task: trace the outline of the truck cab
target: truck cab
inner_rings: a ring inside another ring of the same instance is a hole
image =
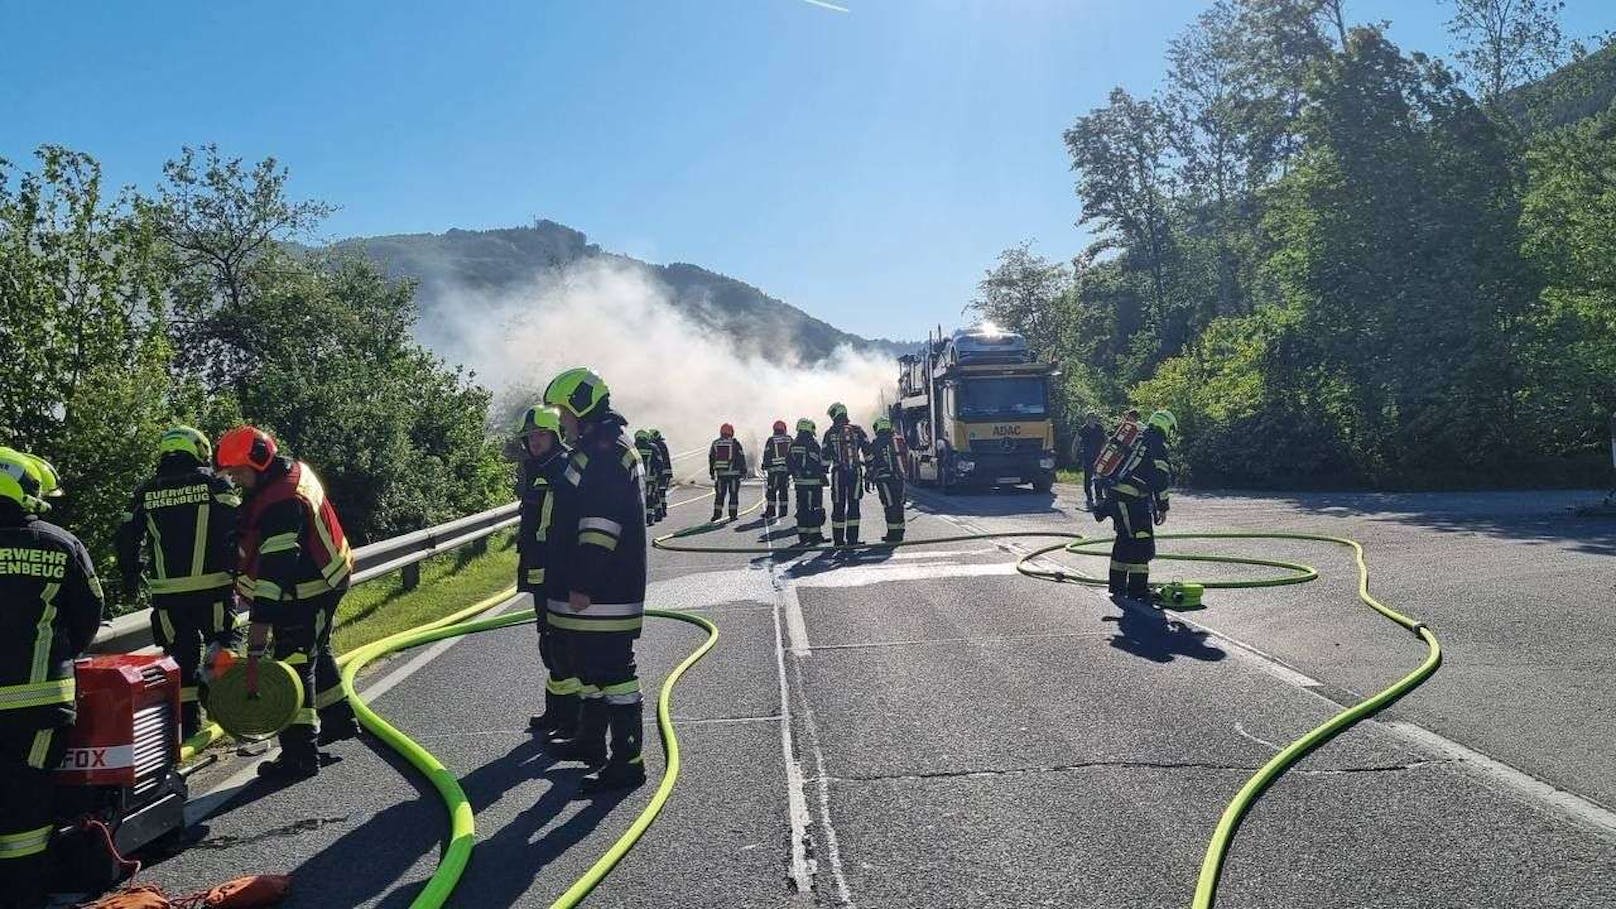
[[[1047,491],[1054,481],[1054,426],[1050,411],[1048,382],[1056,373],[1052,364],[1036,362],[1022,336],[983,324],[943,337],[939,331],[919,352],[900,358],[899,398],[892,408],[892,416],[907,442],[909,475],[917,481],[944,489],[1029,484],[1039,491]]]

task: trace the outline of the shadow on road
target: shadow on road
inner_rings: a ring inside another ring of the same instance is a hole
[[[1157,663],[1167,663],[1180,656],[1205,661],[1220,661],[1227,655],[1225,651],[1207,642],[1208,633],[1197,630],[1181,621],[1168,618],[1166,613],[1153,607],[1119,603],[1121,614],[1117,616],[1103,616],[1101,622],[1116,623],[1117,633],[1108,640],[1112,647]]]
[[[539,800],[491,838],[479,842],[476,861],[456,894],[456,905],[503,906],[519,903],[539,870],[595,829],[622,797],[599,798],[535,841],[528,841],[571,805],[585,768],[577,765],[558,769],[535,740],[529,740],[459,779],[476,813],[480,813],[505,793],[540,775],[551,783]],[[424,880],[394,889],[399,879],[413,868],[421,857],[440,847],[445,830],[437,794],[414,770],[386,748],[377,746],[372,749],[416,788],[418,799],[392,804],[314,855],[292,872],[294,897],[287,906],[355,906],[381,897],[381,907],[407,907],[425,886]],[[423,824],[423,803],[431,805],[432,822]]]
[[[1218,498],[1276,502],[1310,515],[1350,518],[1396,523],[1447,533],[1475,533],[1529,542],[1554,544],[1590,554],[1616,555],[1616,517],[1581,517],[1572,513],[1573,507],[1599,501],[1601,493],[1590,491],[1542,490],[1532,491],[1433,492],[1415,493],[1260,493],[1229,491],[1201,491],[1185,494],[1186,498]]]

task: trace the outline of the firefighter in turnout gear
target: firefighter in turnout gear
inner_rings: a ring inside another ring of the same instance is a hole
[[[610,409],[609,389],[601,378],[584,367],[561,372],[548,386],[544,400],[560,409],[564,434],[574,445],[561,481],[556,484],[549,541],[551,558],[545,581],[546,622],[563,636],[568,673],[581,679],[579,720],[575,736],[553,746],[557,759],[580,761],[596,769],[580,784],[584,793],[640,786],[645,780],[642,752],[643,703],[633,650],[643,622],[647,572],[647,535],[643,520],[644,468],[636,451],[623,437],[624,419]]]
[[[653,428],[647,430],[658,455],[658,460],[648,470],[647,480],[654,483],[657,494],[657,517],[659,521],[667,517],[668,509],[667,497],[674,478],[674,474],[670,450],[659,429]]]
[[[659,472],[660,455],[647,430],[641,429],[634,433],[634,446],[646,470],[647,481],[645,485],[645,519],[647,527],[654,524],[659,520],[659,502],[658,483],[653,479]]]
[[[41,459],[7,448],[0,448],[0,907],[38,909],[47,905],[48,847],[55,820],[52,774],[66,751],[67,729],[77,717],[73,661],[90,645],[102,619],[103,594],[85,545],[67,531],[37,518],[60,487],[54,469]]]
[[[546,671],[544,713],[530,718],[529,729],[542,735],[566,738],[575,732],[578,708],[579,679],[562,674],[565,659],[557,654],[564,641],[541,619],[549,554],[548,541],[555,502],[552,491],[562,480],[569,453],[561,440],[560,414],[553,406],[537,405],[526,409],[516,429],[516,442],[520,456],[517,497],[519,504],[517,590],[531,595],[541,615],[536,624],[541,662]]]
[[[822,443],[822,454],[829,468],[831,501],[831,522],[833,541],[836,546],[859,544],[860,531],[860,503],[863,493],[864,460],[869,450],[868,438],[863,429],[849,422],[847,407],[837,402],[826,411],[833,423],[825,434]]]
[[[281,757],[259,766],[259,776],[283,781],[314,776],[320,770],[318,748],[359,734],[352,710],[344,696],[329,641],[338,604],[348,589],[353,568],[353,556],[336,511],[310,466],[279,453],[275,440],[256,427],[242,426],[224,433],[216,447],[215,462],[246,495],[238,527],[239,567],[235,585],[239,594],[250,601],[248,653],[249,692],[255,684],[258,660],[268,653],[301,675],[305,699],[293,722],[279,734]],[[272,633],[273,651],[267,647]]]
[[[719,438],[714,440],[709,449],[709,474],[714,483],[714,503],[711,521],[718,522],[727,502],[728,518],[733,521],[737,518],[740,483],[747,470],[745,454],[738,440],[734,439],[734,428],[730,423],[721,425]]]
[[[234,610],[233,573],[236,566],[235,528],[241,497],[232,485],[212,469],[212,448],[205,434],[186,425],[168,429],[158,441],[159,460],[155,475],[136,489],[117,533],[116,546],[125,597],[132,600],[143,578],[150,597],[154,641],[179,665],[182,685],[181,704],[182,737],[188,738],[200,731],[200,698],[204,669],[221,650],[233,650],[240,642]]]
[[[764,444],[762,463],[766,478],[766,495],[768,503],[765,520],[782,519],[787,515],[790,503],[790,478],[789,455],[793,443],[785,422],[778,420],[773,423],[773,433]]]
[[[1156,410],[1149,418],[1145,427],[1114,476],[1107,501],[1115,532],[1108,581],[1109,593],[1137,600],[1149,600],[1149,563],[1156,553],[1154,526],[1165,521],[1170,502],[1170,489],[1174,478],[1167,445],[1169,436],[1176,431],[1176,419],[1170,411]]]
[[[886,522],[886,531],[882,542],[895,543],[903,541],[905,529],[905,482],[902,457],[894,437],[891,419],[880,416],[872,425],[875,435],[869,451],[867,484],[873,486],[881,498]]]
[[[799,546],[816,546],[823,541],[822,531],[825,521],[825,513],[823,497],[827,474],[816,432],[816,426],[812,420],[803,417],[796,423],[797,433],[788,451],[788,470],[796,491],[796,518]]]

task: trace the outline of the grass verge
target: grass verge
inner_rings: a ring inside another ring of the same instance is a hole
[[[1056,470],[1056,482],[1081,485],[1083,481],[1083,471],[1066,468],[1062,468]]]
[[[395,573],[352,589],[340,604],[333,634],[333,650],[338,654],[447,615],[514,584],[517,561],[514,532],[506,530],[489,538],[486,551],[478,552],[471,545],[422,562],[420,586],[405,591],[401,574]]]

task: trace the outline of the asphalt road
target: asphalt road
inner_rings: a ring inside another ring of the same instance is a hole
[[[588,902],[588,906],[1187,907],[1209,834],[1228,799],[1279,746],[1415,667],[1424,651],[1413,638],[1357,603],[1349,553],[1322,544],[1189,543],[1196,551],[1255,552],[1317,564],[1325,579],[1307,586],[1209,594],[1207,609],[1184,619],[1112,604],[1099,590],[1018,577],[1010,541],[943,544],[854,559],[654,553],[652,603],[701,613],[721,626],[720,646],[688,675],[673,698],[686,771],[662,819]],[[1354,536],[1367,544],[1376,595],[1432,625],[1448,657],[1435,679],[1387,713],[1310,756],[1273,787],[1239,831],[1220,893],[1220,907],[1602,907],[1616,904],[1616,802],[1611,636],[1616,521],[1567,518],[1568,494],[1269,497],[1179,494],[1167,531],[1272,528]],[[549,762],[524,731],[542,693],[532,630],[522,626],[458,641],[427,660],[402,654],[369,674],[370,683],[412,668],[373,704],[458,773],[477,810],[479,845],[452,906],[547,906],[622,833],[653,787],[606,803],[573,800],[579,767]],[[345,742],[318,780],[275,791],[248,784],[197,827],[191,847],[151,868],[147,878],[179,893],[254,871],[293,874],[296,907],[406,906],[434,868],[446,823],[435,795],[379,748]],[[914,495],[910,539],[1028,528],[1102,533],[1061,486],[1054,494]],[[651,620],[639,648],[643,679],[654,686],[702,637],[692,625]],[[693,542],[756,545],[766,528],[746,519]],[[197,775],[197,793],[231,783],[239,757]],[[706,517],[698,502],[676,510],[664,529]],[[880,523],[874,497],[866,499],[866,522]],[[1103,559],[1070,564],[1103,571]]]

